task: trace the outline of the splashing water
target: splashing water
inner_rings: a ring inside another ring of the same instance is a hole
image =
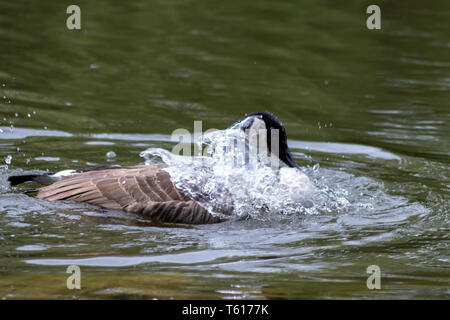
[[[116,153],[113,151],[109,151],[106,153],[106,157],[109,158],[114,158],[116,157]]]
[[[290,215],[297,213],[307,213],[312,204],[308,199],[315,192],[315,188],[308,176],[298,169],[288,167],[282,163],[280,168],[276,171],[269,166],[263,157],[248,157],[242,148],[236,148],[237,145],[245,145],[245,134],[240,130],[229,129],[206,134],[198,144],[206,144],[205,153],[211,156],[179,156],[161,148],[150,148],[140,154],[147,159],[146,164],[154,163],[157,158],[169,166],[165,170],[170,174],[173,182],[176,186],[198,202],[214,215],[242,218],[249,216],[258,219],[264,219],[272,214]]]
[[[12,163],[12,161],[13,157],[11,155],[7,155],[5,158],[5,163],[8,164],[8,165]]]

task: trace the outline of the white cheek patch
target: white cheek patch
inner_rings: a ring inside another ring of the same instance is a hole
[[[254,119],[253,123],[248,130],[249,143],[250,155],[254,156],[268,153],[267,138],[267,129],[266,125],[264,121],[259,119]]]
[[[57,177],[61,177],[69,175],[76,173],[76,171],[74,170],[63,170],[58,172],[53,175],[52,176],[56,178]]]
[[[62,177],[74,174],[77,172],[74,170],[62,170],[64,171],[60,171],[52,175],[44,175],[36,177],[34,180],[44,185],[49,185],[62,179]]]
[[[271,164],[272,168],[278,169],[280,165],[279,154],[279,129],[270,129],[271,140],[271,144],[270,149],[268,143],[268,132],[266,124],[263,120],[259,119],[254,119],[253,123],[248,130],[249,144],[250,157],[250,161],[254,160],[262,162],[267,165],[267,164]]]

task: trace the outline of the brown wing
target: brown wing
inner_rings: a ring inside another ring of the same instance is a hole
[[[162,169],[166,165],[149,165],[127,168],[119,168],[85,172],[65,177],[60,181],[39,189],[37,198],[51,201],[62,200],[73,200],[79,202],[84,202],[100,206],[107,209],[121,210],[146,216],[159,221],[179,223],[200,224],[220,222],[219,218],[213,216],[205,209],[182,193],[170,180],[170,175]]]

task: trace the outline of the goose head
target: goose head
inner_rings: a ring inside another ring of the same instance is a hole
[[[268,112],[254,112],[256,113],[247,114],[230,127],[230,129],[239,129],[244,131],[248,136],[249,145],[258,146],[258,152],[266,152],[271,156],[276,156],[286,165],[293,168],[299,168],[292,155],[287,143],[287,137],[285,128],[281,121],[272,114]]]

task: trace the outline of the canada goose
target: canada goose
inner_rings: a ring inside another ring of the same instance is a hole
[[[221,222],[220,218],[211,214],[196,201],[190,198],[172,183],[170,174],[164,170],[167,164],[151,164],[130,167],[108,166],[78,170],[67,170],[54,174],[48,174],[13,176],[8,179],[13,186],[27,181],[33,181],[47,185],[36,190],[38,199],[43,199],[51,201],[62,200],[73,200],[79,202],[84,202],[108,209],[121,210],[142,215],[163,222],[193,224],[204,224]],[[285,129],[282,123],[274,116],[267,112],[256,112],[243,117],[229,128],[233,129],[266,131],[266,147],[270,152],[273,144],[271,131],[278,131],[277,139],[279,159],[288,166],[298,168],[288,147]]]

